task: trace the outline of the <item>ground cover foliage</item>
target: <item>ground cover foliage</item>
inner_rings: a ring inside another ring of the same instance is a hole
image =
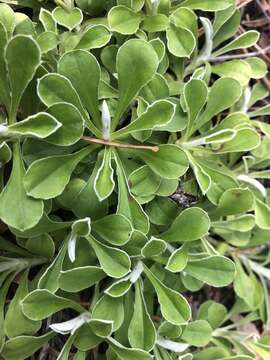
[[[268,96],[268,89],[259,81],[267,72],[267,65],[257,56],[229,60],[227,56],[249,48],[258,42],[259,33],[254,30],[238,33],[241,17],[234,0],[75,0],[41,1],[31,0],[7,0],[0,3],[0,92],[1,114],[0,136],[1,180],[0,209],[1,226],[0,251],[0,356],[5,360],[44,359],[171,360],[270,359],[270,324],[269,271],[270,199],[266,180],[270,178],[270,126],[266,121],[270,106],[261,102]]]

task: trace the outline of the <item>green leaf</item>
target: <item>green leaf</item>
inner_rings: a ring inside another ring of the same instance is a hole
[[[170,20],[175,26],[185,28],[191,31],[195,38],[196,39],[198,35],[197,33],[198,29],[197,18],[196,14],[191,10],[188,8],[184,7],[180,7],[173,12],[170,17]]]
[[[146,258],[150,258],[154,256],[157,256],[162,254],[166,251],[167,245],[165,241],[152,237],[143,247],[141,250],[141,252],[142,256]]]
[[[35,198],[51,199],[61,194],[68,183],[70,179],[71,175],[78,163],[92,151],[95,150],[90,146],[84,148],[77,152],[72,154],[55,156],[44,158],[36,161],[30,165],[24,177],[24,185],[28,195],[30,195]]]
[[[106,276],[102,269],[98,267],[94,266],[84,266],[80,267],[71,269],[65,271],[61,271],[59,279],[59,287],[65,291],[74,293],[91,287],[95,284],[101,280]]]
[[[54,9],[52,13],[53,19],[60,25],[66,28],[70,31],[74,29],[75,27],[79,26],[83,19],[83,15],[81,10],[78,8],[72,8],[74,9],[68,11],[63,8],[59,6]]]
[[[93,55],[86,51],[82,50],[74,50],[64,54],[60,59],[58,63],[58,72],[68,78],[77,92],[80,98],[83,105],[91,115],[94,122],[97,127],[101,127],[100,118],[98,96],[98,91],[100,80],[100,67],[96,59]]]
[[[102,201],[110,196],[114,190],[115,184],[113,176],[114,175],[114,171],[112,167],[111,160],[111,147],[105,147],[105,149],[103,155],[103,159],[101,164],[97,172],[96,177],[94,183],[94,187],[96,194],[100,201]]]
[[[218,2],[210,0],[185,0],[181,5],[181,6],[185,6],[193,9],[197,9],[205,11],[217,11],[226,9],[232,5],[234,1],[230,0],[219,0]]]
[[[51,263],[50,266],[47,267],[45,271],[40,278],[38,282],[38,288],[40,289],[44,289],[48,290],[52,293],[55,293],[59,288],[59,281],[60,273],[62,269],[63,263],[67,250],[67,241],[65,241],[58,253],[57,255]]]
[[[92,314],[93,318],[98,319],[104,320],[113,321],[113,327],[114,331],[118,330],[122,324],[124,320],[124,314],[123,299],[121,298],[114,298],[106,294],[100,298],[95,305],[93,309],[93,313]]]
[[[235,50],[241,49],[245,49],[252,46],[257,43],[258,40],[260,35],[258,31],[251,30],[245,32],[239,36],[239,37],[232,41],[228,44],[213,53],[212,56],[215,57],[222,55],[225,53]]]
[[[167,270],[174,273],[180,272],[184,270],[187,264],[188,260],[188,246],[185,244],[184,244],[178,249],[174,250],[167,262],[166,269]]]
[[[40,34],[37,38],[37,42],[40,48],[42,54],[45,54],[52,50],[56,48],[59,42],[59,40],[57,34],[54,33],[56,32],[48,31]]]
[[[184,175],[188,169],[188,159],[185,153],[179,146],[170,144],[163,144],[159,145],[159,149],[157,152],[143,151],[135,151],[155,173],[161,177],[167,179],[175,179],[179,177]]]
[[[258,199],[256,199],[255,204],[255,214],[256,224],[262,229],[270,229],[270,207],[265,203]]]
[[[129,359],[130,360],[151,360],[152,356],[150,354],[143,350],[130,348],[127,348],[122,345],[114,339],[110,337],[107,341],[109,342],[110,346],[113,350],[113,352],[117,355],[118,359],[123,360]]]
[[[128,330],[128,335],[129,341],[132,347],[144,350],[148,352],[152,350],[154,346],[156,339],[156,332],[155,327],[147,310],[145,300],[143,296],[142,286],[139,280],[135,284],[135,294],[134,309],[133,314]]]
[[[210,220],[206,212],[200,208],[196,207],[192,207],[194,208],[189,208],[182,211],[174,221],[170,228],[159,236],[164,240],[170,242],[185,242],[194,241],[199,239],[207,234],[210,227]]]
[[[237,152],[244,152],[249,151],[256,148],[260,145],[261,141],[260,136],[256,131],[250,128],[246,127],[238,130],[234,138],[226,143],[221,145],[221,147],[216,151],[221,154]]]
[[[38,321],[44,319],[53,314],[63,309],[68,308],[73,309],[80,313],[86,311],[83,307],[76,302],[66,298],[58,296],[45,289],[39,289],[33,291],[26,296],[23,300],[21,304],[22,304],[22,310],[25,316],[32,320]]]
[[[236,231],[245,232],[252,230],[252,229],[255,225],[255,219],[254,215],[248,214],[231,219],[229,219],[225,221],[220,221],[212,222],[211,226],[223,229],[227,229],[232,231]]]
[[[43,212],[43,202],[40,200],[34,199],[28,196],[24,188],[23,179],[25,175],[25,171],[21,157],[20,152],[19,144],[13,144],[13,165],[11,174],[8,182],[0,195],[0,216],[3,221],[10,226],[21,231],[24,231],[33,227],[38,223],[42,216]]]
[[[131,39],[124,43],[120,48],[117,54],[117,58],[116,65],[118,76],[119,100],[117,106],[112,125],[112,131],[117,127],[120,118],[127,107],[144,85],[148,83],[154,75],[157,69],[159,61],[155,51],[151,45],[142,40],[136,39]],[[130,70],[132,67],[132,73]]]
[[[120,214],[112,214],[105,217],[95,221],[92,224],[92,228],[93,232],[99,234],[97,235],[110,244],[117,246],[121,246],[127,243],[130,239],[131,234],[133,230],[130,221],[124,216]]]
[[[22,360],[29,359],[34,353],[47,344],[49,340],[53,338],[55,335],[52,331],[46,334],[39,337],[29,336],[19,336],[9,340],[5,343],[4,347],[1,353],[6,360]]]
[[[154,33],[157,32],[164,31],[168,28],[169,24],[169,20],[167,16],[163,14],[158,14],[154,15],[149,15],[144,17],[141,27],[144,30],[150,33]]]
[[[133,171],[130,175],[128,180],[131,192],[133,193],[135,197],[137,196],[139,197],[150,196],[156,192],[161,182],[161,178],[156,175],[147,165],[145,165]]]
[[[107,246],[98,241],[94,238],[92,236],[88,236],[87,238],[90,244],[93,248],[100,263],[102,269],[105,273],[111,277],[116,278],[120,278],[126,275],[130,271],[131,263],[130,259],[127,253],[120,249]]]
[[[252,76],[252,71],[251,67],[246,61],[242,60],[231,60],[233,61],[228,61],[223,63],[212,66],[212,69],[213,73],[217,74],[222,77],[230,77],[236,79],[242,86],[246,86],[249,82]]]
[[[125,136],[131,133],[140,131],[145,130],[158,130],[159,127],[165,125],[170,122],[174,114],[175,110],[175,106],[170,102],[166,100],[158,100],[148,107],[146,111],[128,125],[112,134],[112,139],[116,139],[120,137]]]
[[[230,284],[234,280],[235,272],[235,268],[234,264],[231,260],[227,258],[222,256],[215,255],[213,256],[208,256],[204,258],[194,259],[190,260],[185,268],[185,272],[190,275],[201,281],[205,282],[211,286],[220,287],[226,286]]]
[[[172,54],[177,57],[182,58],[189,58],[193,52],[195,48],[196,44],[196,41],[194,36],[191,31],[185,28],[176,26],[175,25],[171,23],[166,33],[167,37],[167,45],[170,52]]]
[[[94,25],[87,28],[86,29],[82,35],[77,45],[76,44],[76,49],[80,49],[87,50],[95,49],[103,47],[109,42],[111,38],[111,34],[109,30],[106,26],[98,24],[99,25]]]
[[[130,192],[126,176],[123,165],[118,157],[117,153],[115,153],[117,157],[115,159],[117,166],[118,190],[118,198],[117,213],[122,215],[129,219],[132,224],[133,228],[140,231],[145,234],[149,231],[149,222],[148,218],[140,204],[135,199]]]
[[[185,323],[189,320],[191,315],[191,311],[187,301],[181,294],[171,289],[166,286],[144,265],[144,271],[148,279],[154,287],[157,294],[160,306],[161,312],[164,318],[169,322],[176,325],[181,325]]]
[[[204,81],[195,79],[191,79],[184,87],[184,98],[187,106],[188,116],[188,126],[186,132],[188,138],[189,134],[189,133],[192,128],[208,98],[208,90],[206,85]]]
[[[41,139],[49,136],[59,129],[62,125],[56,118],[51,115],[44,112],[41,112],[31,116],[24,120],[11,125],[8,128],[9,133],[14,134],[25,136],[33,136]]]
[[[146,212],[151,222],[152,223],[158,225],[166,225],[172,221],[178,214],[179,213],[178,206],[174,201],[168,198],[160,197],[156,197],[154,200],[146,205]]]
[[[214,83],[209,93],[207,105],[205,110],[201,116],[197,120],[193,128],[193,132],[198,129],[209,121],[215,116],[225,110],[229,108],[236,103],[239,99],[242,93],[242,89],[240,83],[234,79],[225,77],[221,78]],[[228,94],[225,97],[224,94]]]
[[[256,79],[260,79],[266,75],[267,73],[267,66],[265,62],[260,58],[256,57],[252,57],[245,60],[249,65],[250,65],[252,74],[251,75],[252,78]]]
[[[248,189],[234,188],[236,189],[229,189],[224,192],[221,197],[216,211],[218,215],[223,216],[233,215],[238,214],[244,213],[248,211],[253,207],[254,199],[252,192]]]
[[[181,337],[182,340],[193,346],[200,347],[206,346],[210,341],[212,336],[212,329],[208,322],[204,320],[198,320],[190,323],[186,326]]]
[[[42,78],[38,79],[38,84],[37,89],[38,95],[42,102],[48,107],[49,107],[58,103],[64,102],[69,103],[77,107],[81,114],[84,119],[88,117],[82,105],[81,100],[78,94],[75,89],[67,78],[62,75],[54,73],[47,73]]]
[[[45,31],[49,31],[56,32],[57,30],[57,26],[55,21],[51,13],[47,10],[43,8],[41,8],[39,15],[39,19],[43,26],[45,30]]]
[[[0,22],[2,23],[6,30],[8,37],[11,37],[15,27],[15,14],[11,7],[6,4],[2,4],[4,3],[0,4]]]
[[[6,69],[6,62],[4,56],[4,52],[8,39],[7,33],[6,29],[2,23],[0,21],[0,98],[1,102],[5,105],[7,109],[9,109],[10,103],[10,91],[9,86],[8,77]]]
[[[7,44],[5,51],[5,57],[9,80],[11,92],[11,106],[9,115],[10,117],[10,122],[14,122],[15,120],[17,110],[23,93],[30,82],[34,76],[37,69],[40,64],[41,59],[40,50],[36,42],[31,38],[27,36],[22,35],[18,35],[10,39],[10,40]],[[22,68],[25,71],[21,71]]]
[[[249,275],[246,274],[239,260],[234,259],[236,267],[236,275],[234,283],[234,289],[237,295],[249,306],[251,310],[255,310],[259,308],[263,300],[263,290],[261,284],[253,273]]]
[[[105,198],[105,200],[101,202],[98,198],[94,189],[94,183],[99,166],[99,162],[97,162],[92,173],[87,182],[82,184],[76,193],[75,197],[72,202],[71,207],[73,212],[80,218],[85,217],[89,217],[93,220],[97,219],[106,215],[107,211],[108,204]],[[88,201],[91,199],[91,202]]]
[[[140,14],[133,11],[127,7],[125,6],[120,5],[112,8],[111,9],[108,14],[108,22],[111,29],[113,31],[120,33],[120,34],[129,35],[136,33],[139,28],[140,22],[141,22],[141,18]]]
[[[20,303],[23,299],[28,293],[28,271],[25,271],[20,280],[20,282],[15,294],[9,306],[5,316],[4,329],[5,327],[5,333],[9,338],[13,338],[22,335],[33,335],[38,331],[41,326],[41,321],[33,321],[29,319],[23,314]]]
[[[75,143],[80,140],[80,139],[83,134],[84,126],[84,122],[79,111],[74,105],[67,103],[58,103],[51,106],[47,109],[48,113],[52,115],[62,126],[55,132],[50,136],[46,138],[46,141],[56,145],[65,146],[73,145]]]

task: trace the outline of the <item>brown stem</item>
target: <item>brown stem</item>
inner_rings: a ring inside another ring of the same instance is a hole
[[[81,139],[86,141],[98,144],[106,145],[121,148],[127,148],[143,150],[150,150],[154,152],[160,151],[158,146],[150,146],[140,145],[128,144],[113,142],[107,140],[99,139],[91,137],[86,136],[82,136]]]

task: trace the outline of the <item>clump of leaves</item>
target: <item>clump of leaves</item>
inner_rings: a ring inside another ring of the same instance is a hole
[[[270,326],[269,270],[270,200],[266,179],[270,179],[270,125],[264,121],[270,110],[269,106],[260,107],[260,102],[269,93],[259,81],[268,72],[265,63],[257,57],[229,60],[223,55],[255,45],[260,35],[254,30],[239,35],[240,15],[234,0],[93,0],[59,0],[55,2],[31,0],[4,1],[0,5],[0,92],[1,114],[0,137],[1,178],[0,217],[2,221],[0,245],[0,315],[1,319],[0,348],[2,358],[9,360],[39,359],[78,360],[88,359],[127,360],[201,360],[270,358],[270,338],[267,334]],[[27,16],[22,5],[33,9],[33,17]]]

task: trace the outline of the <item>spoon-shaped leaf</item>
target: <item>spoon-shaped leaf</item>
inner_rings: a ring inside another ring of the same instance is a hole
[[[122,215],[129,219],[132,224],[133,228],[140,231],[145,234],[149,231],[149,220],[140,204],[136,200],[132,195],[129,188],[124,168],[122,162],[115,151],[115,159],[117,166],[118,190],[118,202],[117,213]]]
[[[20,279],[20,282],[15,294],[9,306],[5,316],[4,329],[5,327],[5,333],[9,338],[18,336],[23,335],[31,335],[36,333],[39,329],[41,325],[41,321],[34,321],[29,319],[23,314],[20,303],[23,298],[28,294],[28,273],[26,270]]]
[[[187,107],[189,118],[188,126],[186,130],[187,138],[189,135],[189,133],[207,100],[208,94],[208,90],[206,85],[204,81],[196,79],[192,79],[185,85],[184,90],[184,96]]]
[[[82,12],[80,8],[74,7],[73,9],[67,10],[59,6],[53,10],[52,15],[54,20],[60,25],[66,28],[70,31],[80,24],[83,20],[83,16]]]
[[[270,207],[265,203],[258,199],[256,199],[255,206],[255,214],[256,224],[262,229],[270,229]]]
[[[4,56],[4,52],[7,42],[8,38],[6,29],[2,23],[0,18],[0,97],[1,103],[5,105],[7,109],[9,109],[10,103],[9,85],[6,68],[6,64]],[[1,3],[0,6],[2,5]]]
[[[63,125],[55,118],[51,115],[44,112],[40,112],[32,116],[30,116],[26,119],[22,121],[13,124],[8,127],[9,133],[13,133],[24,136],[33,136],[39,138],[45,138],[49,136],[59,129]]]
[[[0,218],[7,224],[12,227],[21,231],[24,231],[33,227],[38,223],[42,216],[43,212],[43,202],[40,200],[34,199],[28,196],[25,190],[23,182],[25,171],[21,158],[19,144],[13,144],[13,165],[11,174],[8,182],[0,196]]]
[[[111,138],[116,139],[134,132],[137,132],[143,130],[158,130],[158,127],[167,124],[172,118],[175,112],[175,108],[174,104],[166,100],[158,100],[148,107],[146,111],[135,120],[125,127],[112,134]]]
[[[113,327],[114,331],[118,330],[122,324],[124,319],[124,313],[123,298],[116,298],[110,297],[110,296],[105,294],[105,295],[100,298],[95,305],[92,314],[93,318],[111,321],[113,322]]]
[[[199,128],[205,124],[218,114],[234,105],[239,99],[242,93],[242,88],[239,82],[235,79],[229,78],[223,77],[225,78],[221,78],[214,83],[210,90],[207,104],[206,108],[202,115],[198,118],[193,128],[193,132]],[[226,94],[226,96],[223,95]]]
[[[15,27],[16,22],[15,15],[15,14],[12,8],[6,4],[5,3],[1,3],[0,6],[0,23],[2,23],[6,30],[8,37],[11,37]]]
[[[186,28],[182,27],[175,26],[175,25],[171,23],[167,31],[167,35],[168,47],[170,53],[177,57],[182,58],[189,58],[194,50],[196,45],[196,41],[194,36],[191,31]]]
[[[23,360],[28,359],[38,350],[48,343],[48,341],[56,335],[52,332],[46,334],[39,337],[29,336],[19,336],[8,340],[5,344],[1,353],[6,360]]]
[[[129,8],[125,6],[120,5],[112,8],[111,9],[108,14],[108,21],[109,25],[112,30],[121,34],[128,35],[136,33],[139,28],[139,27],[141,20],[141,16],[140,14],[133,11]]]
[[[85,312],[84,308],[76,302],[66,298],[58,296],[45,289],[39,289],[33,291],[26,296],[21,303],[23,312],[29,319],[34,320],[40,320],[44,319],[53,314],[63,309],[68,308],[73,309],[80,313]]]
[[[66,102],[74,105],[80,112],[84,119],[88,117],[82,105],[81,100],[77,92],[72,84],[69,79],[62,75],[55,73],[48,73],[50,74],[45,74],[42,78],[38,79],[37,91],[40,99],[45,105],[49,107],[58,103],[62,102]]]
[[[179,146],[170,144],[161,144],[157,152],[143,151],[135,151],[155,173],[161,177],[167,179],[175,179],[179,177],[184,175],[188,169],[188,159],[185,153]]]
[[[260,145],[261,141],[260,134],[259,136],[258,132],[253,129],[246,127],[247,128],[242,128],[237,131],[236,134],[233,139],[227,142],[220,147],[220,149],[217,149],[217,153],[221,154],[237,152],[245,152],[254,149]]]
[[[118,122],[127,107],[144,85],[148,83],[154,75],[157,69],[159,61],[156,53],[153,47],[145,41],[137,39],[131,39],[124,43],[118,51],[116,64],[118,76],[119,99],[112,125],[113,131],[118,124]]]
[[[194,208],[189,208],[182,211],[174,221],[170,228],[164,233],[159,236],[164,240],[170,242],[184,242],[197,240],[206,235],[210,227],[210,220],[208,215],[203,209],[196,207],[192,207]]]
[[[211,286],[220,287],[226,286],[230,284],[233,280],[235,275],[235,267],[233,262],[229,259],[225,257],[221,256],[217,256],[208,256],[204,258],[192,260],[188,262],[187,266],[185,268],[185,272],[190,275],[201,281],[205,282]]]
[[[10,86],[11,94],[11,106],[9,116],[11,117],[10,122],[14,121],[21,98],[24,91],[29,83],[32,79],[41,61],[41,57],[40,50],[36,42],[31,38],[27,36],[21,35],[17,35],[10,39],[10,40],[7,44],[5,51],[5,58],[7,67]]]
[[[186,0],[180,5],[183,6],[188,7],[192,9],[197,9],[207,11],[217,11],[226,9],[234,4],[235,3],[231,0],[220,0],[216,2],[217,1],[207,0]]]
[[[68,183],[70,179],[71,175],[75,168],[82,159],[96,148],[90,146],[84,148],[77,152],[72,154],[55,156],[45,158],[38,160],[31,164],[26,173],[24,179],[24,185],[28,195],[30,195],[35,198],[51,199],[61,194]]]
[[[141,250],[141,253],[143,257],[148,258],[152,258],[150,257],[157,256],[163,254],[166,250],[167,249],[167,245],[165,241],[152,237],[143,247]]]
[[[229,189],[224,192],[221,197],[217,208],[216,213],[221,216],[233,215],[243,213],[249,211],[253,207],[254,199],[253,193],[248,189],[232,188],[234,189]]]
[[[97,127],[101,127],[100,118],[98,96],[98,90],[100,79],[100,67],[95,57],[90,53],[86,51],[82,50],[74,50],[64,54],[60,59],[58,65],[58,69],[59,73],[63,75],[70,80],[75,89],[80,97],[83,105],[91,115],[94,123]]]
[[[213,53],[212,56],[219,56],[227,52],[239,49],[247,48],[256,44],[258,40],[260,35],[258,31],[251,30],[242,34],[237,38],[232,41],[228,44]]]
[[[94,187],[96,194],[98,197],[100,201],[102,201],[108,197],[110,196],[114,189],[115,185],[114,178],[113,180],[114,171],[111,164],[111,147],[105,147],[105,149],[103,155],[103,159],[100,168],[98,169],[94,183]]]
[[[16,230],[18,229],[11,228],[11,230],[16,236],[24,238],[31,238],[39,236],[43,234],[52,232],[68,228],[73,224],[69,221],[65,222],[59,221],[55,221],[48,217],[46,213],[43,213],[42,217],[41,218],[37,224],[29,229],[24,231]]]
[[[143,350],[131,348],[127,348],[125,347],[114,339],[110,338],[106,340],[109,342],[110,346],[114,352],[120,360],[128,360],[126,359],[133,360],[150,360],[153,358],[150,354]]]
[[[156,340],[156,332],[155,327],[147,310],[146,304],[143,295],[141,283],[139,280],[135,284],[135,294],[134,309],[133,314],[128,330],[128,336],[130,344],[134,348],[138,348],[144,350],[148,352],[152,350]]]
[[[103,270],[99,267],[93,266],[85,266],[81,267],[75,268],[64,271],[61,271],[59,279],[59,287],[63,290],[69,292],[78,292],[82,290],[90,287],[104,278],[106,275]]]
[[[177,249],[173,252],[168,260],[166,267],[166,269],[174,273],[180,272],[183,271],[187,264],[188,260],[188,246],[185,244],[184,244],[178,249]]]
[[[241,216],[226,220],[227,221],[220,221],[212,222],[212,226],[217,228],[226,229],[234,231],[245,232],[252,230],[252,229],[255,225],[255,219],[254,215],[248,214],[246,214]]]
[[[54,259],[52,263],[47,267],[45,271],[40,278],[38,282],[38,288],[41,289],[46,289],[50,291],[51,293],[55,293],[59,288],[59,282],[60,272],[62,269],[63,262],[67,251],[67,241],[65,241],[57,255]]]
[[[155,194],[159,187],[161,182],[161,178],[154,173],[147,165],[143,165],[143,166],[138,168],[132,172],[129,176],[128,180],[131,192],[136,196],[141,197],[151,196],[151,195]]]
[[[82,35],[80,40],[76,46],[76,49],[80,49],[87,50],[100,48],[104,46],[109,42],[111,38],[111,34],[109,30],[106,26],[99,24],[95,25],[90,25],[85,31]]]
[[[131,224],[129,220],[124,216],[120,214],[111,214],[92,223],[92,229],[94,233],[96,233],[103,239],[109,243],[114,245],[119,246],[126,244],[129,240],[133,229]]]
[[[106,215],[108,206],[108,203],[106,199],[101,202],[98,198],[95,191],[94,187],[94,183],[99,166],[99,161],[97,161],[91,175],[85,185],[81,187],[77,195],[72,203],[72,210],[79,218],[86,217],[91,217],[92,220],[95,220]],[[91,199],[91,202],[88,201]]]
[[[212,329],[208,322],[204,320],[198,320],[196,321],[190,322],[185,328],[181,337],[181,341],[182,340],[189,344],[193,346],[200,347],[206,346],[210,341],[212,336]]]
[[[130,272],[131,262],[129,257],[126,252],[120,249],[107,246],[98,241],[90,235],[87,238],[90,244],[93,248],[100,263],[102,270],[111,277],[116,278],[120,278],[124,276]]]
[[[59,129],[45,140],[56,145],[68,146],[73,144],[77,142],[81,137],[83,135],[84,123],[83,119],[78,109],[73,105],[69,103],[58,103],[51,106],[47,109],[48,113],[52,115],[62,125]]]
[[[176,325],[181,325],[187,322],[190,318],[191,314],[191,310],[187,301],[181,294],[171,289],[166,286],[145,266],[144,268],[144,272],[148,279],[154,287],[158,297],[159,305],[160,303],[161,312],[165,319],[169,322]]]

